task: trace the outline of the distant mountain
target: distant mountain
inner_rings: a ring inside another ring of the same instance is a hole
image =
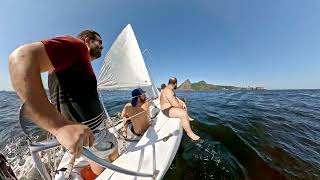
[[[191,86],[192,85],[190,80],[188,79],[184,81],[178,88],[179,89],[185,90],[189,90],[192,89]]]
[[[205,81],[201,81],[194,83],[190,83],[192,82],[188,79],[187,79],[176,89],[181,90],[238,90],[247,89],[245,88],[244,88],[233,86],[215,85],[206,83]]]

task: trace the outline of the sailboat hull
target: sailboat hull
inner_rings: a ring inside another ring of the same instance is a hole
[[[176,154],[180,144],[183,131],[182,130],[180,119],[167,117],[160,112],[152,121],[151,124],[152,124],[138,142],[130,142],[127,147],[116,160],[112,163],[120,167],[133,171],[142,173],[155,174],[155,179],[162,179],[170,166]],[[138,179],[151,179],[153,178],[140,177],[123,174],[107,169],[96,179],[100,180],[109,179],[121,180]],[[77,179],[81,180],[80,172],[82,168],[88,164],[85,159],[81,157],[80,159],[76,161],[72,174],[72,179]],[[70,155],[66,154],[65,155],[58,168],[66,167],[70,159]],[[159,99],[155,99],[154,104],[160,104]],[[61,175],[54,179],[64,179]],[[121,128],[121,124],[116,127],[117,129]],[[113,129],[110,129],[111,132]]]

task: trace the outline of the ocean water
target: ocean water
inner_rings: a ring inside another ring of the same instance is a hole
[[[320,179],[320,90],[291,90],[271,91],[217,91],[177,92],[177,96],[186,98],[190,115],[196,120],[191,123],[193,129],[203,138],[197,142],[190,141],[186,135],[183,136],[178,152],[164,179],[258,179]],[[8,159],[14,168],[15,173],[20,177],[35,177],[36,172],[33,167],[23,134],[18,124],[18,113],[20,102],[15,93],[1,91],[0,96],[0,150]],[[130,97],[128,92],[102,92],[104,103],[110,114],[114,115],[121,110]]]

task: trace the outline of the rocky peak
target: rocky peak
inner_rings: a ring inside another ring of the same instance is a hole
[[[191,88],[191,81],[188,79],[184,81],[178,88],[178,89],[185,90],[190,90]]]

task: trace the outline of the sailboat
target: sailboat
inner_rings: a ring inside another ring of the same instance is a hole
[[[176,154],[179,147],[182,135],[182,129],[180,119],[172,118],[168,118],[160,112],[152,119],[152,124],[138,141],[127,141],[126,148],[122,151],[120,155],[112,164],[115,168],[106,168],[102,174],[96,179],[120,179],[124,180],[129,179],[162,179],[172,162]],[[159,92],[151,78],[145,63],[133,30],[129,23],[117,37],[107,54],[103,64],[101,70],[98,80],[98,91],[108,90],[129,89],[140,87],[147,92],[147,96],[154,106],[150,110],[151,115],[153,110],[160,107]],[[80,172],[83,167],[88,164],[87,160],[82,156],[75,161],[71,174],[72,179],[82,179]],[[60,169],[67,166],[71,158],[70,154],[66,153],[57,168]],[[116,132],[123,126],[123,122],[109,129],[110,132],[114,133],[120,141],[121,136]],[[55,179],[64,179],[63,173],[55,175]],[[106,115],[111,120],[106,108],[105,109]]]

